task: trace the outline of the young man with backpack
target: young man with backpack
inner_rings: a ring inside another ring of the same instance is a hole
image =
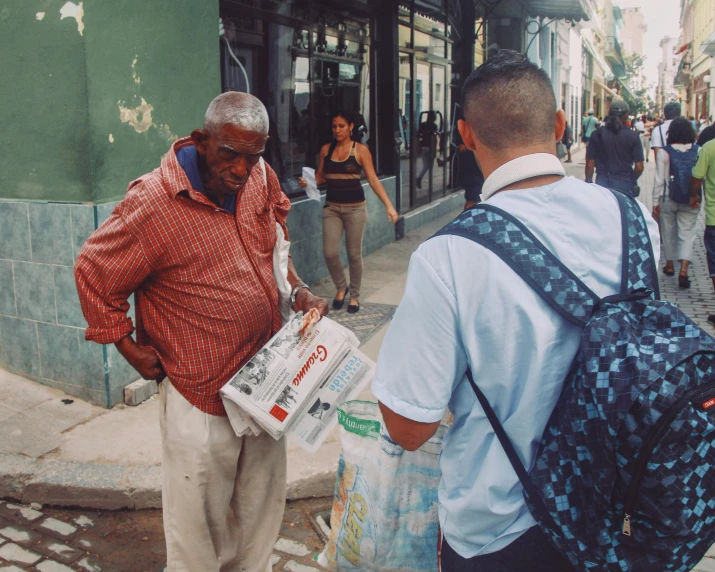
[[[417,250],[411,259],[405,293],[382,346],[373,387],[390,437],[408,450],[417,449],[434,434],[448,407],[455,419],[443,443],[439,497],[443,572],[461,571],[682,570],[699,560],[715,539],[715,531],[703,521],[714,516],[708,504],[715,493],[708,470],[715,458],[705,434],[715,429],[704,412],[690,410],[692,399],[701,407],[709,405],[699,383],[715,394],[712,377],[715,343],[673,306],[658,301],[656,265],[660,249],[657,225],[641,204],[618,193],[568,177],[554,154],[554,141],[562,138],[566,116],[557,108],[549,77],[519,53],[503,50],[473,72],[464,85],[465,120],[458,125],[466,145],[473,150],[486,177],[481,204],[465,212]],[[689,436],[696,425],[695,437],[671,443],[660,436]],[[682,422],[669,433],[674,414]]]
[[[680,261],[678,280],[679,287],[683,289],[691,288],[688,273],[695,237],[695,231],[699,210],[691,208],[689,189],[692,171],[698,159],[699,148],[695,143],[696,135],[690,121],[683,116],[673,120],[668,131],[667,144],[657,156],[655,182],[653,190],[653,216],[660,219],[663,247],[666,263],[662,270],[665,275],[674,276],[674,260]]]

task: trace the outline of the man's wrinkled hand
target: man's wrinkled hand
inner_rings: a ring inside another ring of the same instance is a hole
[[[702,200],[700,196],[691,196],[690,199],[690,207],[694,209],[696,209],[700,208]]]
[[[303,288],[297,293],[294,311],[306,313],[313,308],[317,309],[321,316],[326,316],[329,312],[328,300],[314,295],[311,291],[306,288]]]
[[[131,366],[140,374],[143,379],[149,380],[162,381],[166,376],[162,365],[156,353],[149,347],[137,345],[132,338],[128,336],[115,344],[118,350]]]
[[[654,206],[652,210],[652,217],[655,218],[659,218],[661,213],[660,212],[660,206],[658,205],[659,206]]]

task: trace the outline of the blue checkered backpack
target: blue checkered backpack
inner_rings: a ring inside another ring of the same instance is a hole
[[[621,209],[623,256],[621,293],[600,299],[542,245],[526,227],[509,214],[485,203],[465,212],[436,235],[457,235],[477,242],[498,255],[562,317],[583,328],[580,347],[564,383],[560,397],[545,430],[534,463],[528,472],[485,397],[467,372],[475,393],[521,482],[528,508],[540,527],[578,570],[637,571],[686,571],[694,567],[715,541],[715,374],[715,341],[675,306],[660,300],[653,251],[642,212],[635,201],[615,191]]]

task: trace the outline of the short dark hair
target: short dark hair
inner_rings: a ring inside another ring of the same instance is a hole
[[[681,115],[681,106],[679,102],[671,101],[666,104],[663,109],[664,115],[666,120],[672,120]]]
[[[669,145],[676,144],[690,144],[696,142],[696,135],[692,125],[686,117],[683,116],[673,119],[668,129],[667,142]]]
[[[517,141],[524,143],[552,143],[554,139],[557,103],[550,80],[546,73],[528,60],[525,55],[509,50],[502,50],[472,72],[463,85],[463,105],[465,118],[479,140],[489,147],[497,150],[509,148]]]

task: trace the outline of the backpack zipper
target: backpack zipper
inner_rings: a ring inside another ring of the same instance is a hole
[[[631,518],[634,504],[638,496],[638,490],[644,477],[650,458],[656,445],[667,431],[677,416],[688,403],[698,398],[697,401],[703,400],[701,403],[715,396],[715,381],[705,387],[697,387],[687,392],[659,419],[655,428],[649,436],[636,460],[636,466],[627,490],[622,527],[622,535],[631,536]]]

